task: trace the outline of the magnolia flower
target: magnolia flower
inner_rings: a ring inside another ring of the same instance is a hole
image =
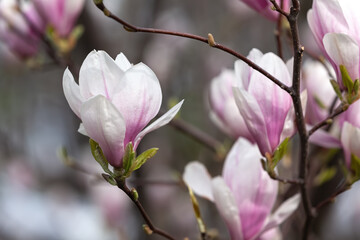
[[[16,0],[2,0],[0,3],[0,40],[10,49],[12,53],[18,57],[22,58],[26,58],[35,55],[38,51],[38,47],[40,40],[39,36],[36,35],[33,27],[41,29],[42,27],[42,22],[34,6],[31,2],[21,2],[21,12]],[[27,22],[31,20],[31,24]]]
[[[251,141],[253,141],[253,138],[248,129],[237,107],[233,94],[232,88],[236,83],[236,76],[234,70],[223,70],[220,75],[212,79],[209,91],[209,98],[211,110],[210,113],[210,117],[217,126],[223,131],[230,136],[236,139],[241,136],[246,138]]]
[[[329,110],[336,96],[336,94],[330,82],[331,77],[328,72],[326,68],[320,63],[316,61],[309,60],[304,63],[302,70],[302,88],[306,89],[308,95],[306,111],[305,117],[308,124],[314,125],[325,119],[329,114]]]
[[[239,60],[235,62],[235,70],[238,80],[238,87],[233,88],[235,99],[240,112],[248,129],[264,157],[266,153],[272,154],[280,143],[286,138],[292,136],[294,132],[292,101],[290,95],[260,73],[251,68],[242,61]],[[291,85],[291,75],[286,65],[279,57],[272,53],[262,54],[258,49],[253,49],[249,54],[248,58],[270,73],[286,85]]]
[[[269,0],[240,0],[259,13],[264,16],[273,21],[276,21],[279,15],[279,13],[272,9],[273,5],[272,4]],[[284,4],[283,9],[287,10],[288,8],[289,10],[289,4],[290,0],[284,0],[283,3]],[[276,0],[276,2],[280,5],[281,0]]]
[[[71,32],[73,28],[77,18],[80,14],[84,5],[84,0],[33,0],[34,4],[45,22],[52,26],[55,30],[59,36],[64,37],[68,36]]]
[[[198,162],[191,162],[186,166],[183,178],[185,182],[196,194],[209,200],[215,203],[229,230],[232,240],[268,239],[265,236],[272,236],[268,231],[274,229],[295,211],[300,201],[300,196],[298,194],[286,201],[271,215],[271,211],[273,207],[277,196],[278,186],[278,182],[271,179],[263,169],[260,162],[261,155],[257,147],[244,139],[239,138],[230,151],[226,159],[222,175],[212,179],[204,166]]]
[[[360,16],[358,12],[360,8],[360,1],[356,0],[314,0],[312,8],[308,13],[308,19],[309,25],[315,37],[317,43],[333,66],[337,74],[338,83],[342,89],[344,89],[344,85],[341,80],[340,64],[341,65],[345,66],[350,76],[354,80],[359,79],[359,56],[360,34]]]
[[[121,167],[125,148],[128,143],[132,142],[135,150],[143,137],[148,133],[168,123],[176,114],[179,110],[183,102],[182,101],[176,105],[161,117],[144,129],[144,128],[157,114],[161,105],[162,99],[162,94],[159,82],[153,71],[143,63],[132,65],[121,52],[114,61],[106,52],[93,50],[86,58],[81,67],[79,75],[79,85],[76,84],[72,75],[67,68],[64,73],[63,82],[64,94],[72,110],[82,121],[79,131],[87,135],[98,143],[103,151],[105,156],[110,164],[115,167]]]

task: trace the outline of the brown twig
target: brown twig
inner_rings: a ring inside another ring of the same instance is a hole
[[[211,46],[211,47],[219,49],[232,55],[243,61],[255,70],[259,72],[269,79],[277,85],[282,89],[290,94],[292,94],[291,88],[283,83],[268,72],[259,66],[243,55],[221,44],[216,43],[213,38],[211,39],[214,41],[209,41],[209,37],[207,38],[200,36],[192,34],[167,30],[151,28],[138,27],[127,22],[113,14],[105,7],[102,0],[94,0],[95,5],[108,17],[114,20],[122,25],[124,29],[130,32],[138,32],[160,34],[169,35],[192,39],[198,41],[205,43]],[[208,35],[212,37],[213,36],[210,34]]]
[[[296,115],[296,123],[300,139],[300,148],[299,171],[299,178],[304,180],[300,187],[303,205],[305,210],[306,218],[305,224],[303,230],[303,239],[306,240],[308,237],[312,220],[315,214],[310,199],[308,191],[308,173],[309,169],[308,156],[308,140],[309,136],[306,128],[303,110],[302,111],[302,106],[300,94],[300,81],[301,69],[304,47],[300,43],[298,25],[297,21],[300,10],[300,0],[292,0],[292,6],[289,14],[283,11],[274,0],[270,0],[274,5],[276,11],[286,17],[290,25],[290,29],[292,37],[294,59],[293,68],[293,81],[291,89],[294,92],[291,95]]]
[[[116,180],[117,184],[118,187],[131,199],[138,209],[143,218],[147,225],[147,227],[152,231],[148,233],[153,233],[163,237],[170,240],[175,240],[175,238],[170,235],[162,230],[156,227],[155,226],[152,222],[150,218],[143,207],[138,198],[136,191],[132,190],[131,190],[127,187],[126,182],[125,180]]]
[[[280,182],[285,184],[289,184],[300,185],[304,183],[303,179],[288,179],[280,177],[276,175],[273,175],[269,174],[270,178],[273,178],[271,179],[276,180]]]
[[[330,196],[326,199],[322,201],[316,205],[316,209],[320,209],[321,208],[329,203],[333,202],[336,197],[342,193],[348,190],[350,187],[346,185],[347,186],[345,186],[338,191],[337,191]]]
[[[275,31],[275,35],[277,46],[278,56],[282,59],[283,59],[282,42],[281,40],[282,26],[283,15],[281,14],[278,15],[276,30]],[[284,1],[285,0],[281,0],[280,3],[280,8],[283,9]],[[272,1],[272,3],[277,5],[278,4],[274,1]],[[275,5],[274,6],[275,8]]]
[[[194,126],[178,118],[174,118],[169,124],[171,126],[189,136],[196,141],[202,144],[209,149],[217,154],[218,154],[220,149],[221,149],[222,143],[217,140],[205,132]]]
[[[334,118],[347,110],[349,106],[348,104],[343,104],[335,109],[327,118],[322,121],[318,123],[309,130],[308,135],[309,136],[310,136],[320,128],[332,123]]]

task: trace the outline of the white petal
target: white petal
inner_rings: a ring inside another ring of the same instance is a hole
[[[119,53],[121,54],[118,54],[115,60],[115,63],[119,66],[121,70],[125,72],[126,71],[132,67],[132,65],[123,53]]]
[[[84,103],[81,108],[81,118],[85,129],[89,137],[96,141],[102,149],[109,163],[113,166],[117,167],[121,166],[124,149],[125,128],[125,124],[124,120],[121,115],[113,105],[102,95],[99,95],[93,98],[92,98]]]
[[[123,77],[124,73],[118,66],[115,62],[106,52],[102,51],[97,51],[93,50],[95,51],[90,52],[84,61],[80,69],[79,77],[79,81],[80,91],[82,95],[86,99],[100,94],[110,99],[112,98],[114,92],[117,85],[120,84],[120,79]]]
[[[258,145],[260,150],[263,155],[267,152],[272,153],[272,151],[268,137],[267,132],[266,125],[263,114],[255,98],[243,89],[234,87],[233,90],[235,100],[241,114],[244,120],[249,131],[255,140]]]
[[[252,144],[245,139],[239,138],[230,151],[224,163],[223,176],[224,180],[229,188],[230,188],[236,201],[240,216],[243,230],[242,233],[245,239],[249,239],[262,229],[263,224],[270,213],[274,205],[277,196],[278,182],[270,178],[267,172],[263,168],[260,161],[261,155],[256,145]]]
[[[360,157],[360,142],[359,144],[360,138],[360,129],[347,122],[344,122],[342,129],[341,136],[341,143],[343,147],[347,165],[350,166],[351,162],[351,154],[353,154],[358,157]]]
[[[283,203],[280,206],[269,218],[267,222],[264,226],[260,233],[256,236],[259,236],[264,232],[279,225],[285,220],[298,208],[299,204],[301,201],[301,194],[297,194],[292,197],[288,199]]]
[[[180,109],[184,101],[183,99],[182,101],[181,101],[169,110],[163,115],[155,121],[148,126],[137,135],[134,142],[134,149],[136,149],[138,145],[141,140],[146,134],[159,128],[165,125],[171,121],[175,116]]]
[[[139,133],[157,114],[160,108],[162,100],[162,94],[160,84],[154,72],[149,67],[142,63],[140,63],[135,65],[126,71],[118,86],[114,91],[112,102],[121,113],[126,123],[126,142],[133,142],[135,138]]]
[[[359,78],[359,47],[356,41],[349,36],[345,34],[335,33],[329,33],[324,36],[323,41],[326,52],[337,65],[344,65],[346,68],[350,76],[354,80]]]
[[[67,100],[73,112],[80,118],[80,108],[83,102],[83,98],[80,94],[80,90],[78,85],[76,84],[72,74],[71,73],[67,67],[66,69],[63,76],[63,88],[65,97]]]
[[[83,135],[88,137],[88,135],[83,124],[81,122],[78,129],[78,132]]]
[[[309,139],[309,142],[325,148],[340,148],[341,146],[340,140],[329,133],[322,129],[319,129],[311,135]]]
[[[194,193],[211,201],[214,201],[211,184],[211,177],[206,168],[202,163],[195,161],[196,162],[191,162],[186,165],[183,177],[184,182],[194,191]]]
[[[218,210],[225,221],[227,225],[230,232],[231,238],[233,240],[243,240],[242,230],[241,225],[241,221],[239,215],[239,211],[237,207],[235,199],[232,192],[221,177],[217,177],[212,180],[212,189],[216,206],[217,206]]]

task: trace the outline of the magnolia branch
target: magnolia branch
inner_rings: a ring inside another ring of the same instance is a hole
[[[269,79],[277,85],[282,89],[290,94],[293,94],[290,87],[285,85],[271,74],[259,66],[243,55],[221,44],[216,43],[211,33],[207,38],[197,35],[161,29],[151,28],[138,27],[127,22],[113,14],[107,9],[102,0],[94,0],[95,5],[108,17],[123,25],[124,29],[130,32],[138,32],[159,34],[170,35],[185,38],[191,39],[205,43],[214,48],[219,49],[232,55],[243,61],[255,70],[259,72]]]
[[[309,169],[308,156],[308,140],[309,136],[305,124],[304,114],[302,108],[300,93],[300,80],[302,60],[304,48],[300,43],[298,25],[297,19],[300,11],[300,0],[292,0],[292,6],[289,13],[287,13],[277,4],[275,0],[269,0],[274,6],[275,10],[287,18],[289,23],[292,36],[294,58],[293,71],[293,81],[291,89],[294,92],[291,95],[296,115],[296,123],[300,139],[300,148],[299,171],[299,178],[304,180],[300,187],[303,205],[305,210],[306,218],[305,224],[303,230],[303,240],[309,239],[308,238],[311,223],[314,216],[314,210],[311,203],[308,191],[308,173]]]
[[[174,238],[167,233],[160,229],[156,227],[155,226],[146,212],[142,205],[138,199],[138,197],[137,193],[135,189],[130,190],[127,186],[125,180],[121,181],[117,181],[117,186],[131,199],[138,209],[147,225],[144,229],[148,234],[153,234],[153,233],[161,236],[167,239],[171,240],[175,240],[175,238]]]
[[[332,123],[334,118],[347,110],[349,106],[348,104],[344,104],[346,105],[342,105],[335,109],[332,114],[331,114],[325,119],[314,126],[313,127],[313,128],[309,130],[308,135],[309,136],[310,136],[315,132],[322,127],[323,127]]]

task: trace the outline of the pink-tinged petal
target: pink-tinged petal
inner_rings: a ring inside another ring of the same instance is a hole
[[[317,61],[308,60],[304,63],[303,67],[302,76],[302,87],[306,89],[308,93],[308,101],[307,105],[306,114],[305,113],[307,123],[314,125],[323,120],[328,116],[328,112],[331,105],[336,95],[330,82],[331,76],[329,76],[328,70],[321,63]],[[330,65],[328,69],[332,69]],[[332,73],[333,77],[336,73]],[[320,100],[321,104],[318,104]]]
[[[177,104],[169,110],[163,115],[155,121],[148,126],[137,135],[134,142],[134,149],[136,149],[141,140],[146,134],[159,128],[165,125],[171,121],[173,119],[180,109],[184,101],[183,99],[182,101]]]
[[[119,53],[121,54],[118,54],[115,60],[115,62],[124,73],[126,71],[132,67],[132,64],[131,64],[123,53]]]
[[[296,117],[294,108],[292,105],[286,117],[284,124],[283,130],[281,134],[280,141],[280,143],[284,141],[286,138],[290,138],[295,134],[297,129],[296,130],[295,117]],[[308,97],[307,90],[305,90],[301,92],[301,96],[300,96],[302,107],[303,113],[305,113],[306,112],[307,102]]]
[[[115,90],[116,93],[113,98],[112,102],[121,113],[126,123],[126,133],[125,142],[133,142],[135,138],[139,133],[157,114],[160,108],[162,100],[162,94],[159,82],[156,76],[151,69],[142,63],[140,63],[135,65],[126,71],[118,86]]]
[[[315,0],[313,3],[313,8],[308,13],[308,19],[309,25],[315,37],[317,43],[322,49],[322,40],[326,33],[333,32],[348,32],[348,24],[338,0]]]
[[[360,43],[360,17],[359,13],[360,5],[360,1],[352,0],[342,0],[338,2],[341,6],[341,8],[348,24],[349,30],[348,34],[352,34],[351,35],[356,41]]]
[[[88,137],[88,135],[83,124],[81,122],[78,129],[78,132],[83,135]]]
[[[239,60],[237,60],[234,65],[235,73],[236,76],[238,80],[236,83],[236,86],[241,87],[247,90],[250,82],[251,76],[254,70],[250,67],[243,61]],[[247,57],[250,60],[255,63],[258,63],[261,59],[263,57],[263,53],[259,50],[255,48],[253,49],[252,49]]]
[[[224,110],[225,106],[225,102],[229,100],[229,99],[233,99],[232,88],[235,84],[235,75],[233,70],[224,69],[220,74],[220,75],[212,79],[211,82],[209,91],[209,95],[210,105],[213,111],[217,114],[220,119],[224,120],[225,116]]]
[[[270,229],[274,228],[281,224],[284,221],[297,209],[299,205],[301,200],[301,194],[297,194],[292,197],[288,199],[280,205],[280,207],[268,218],[266,223],[262,229],[257,236],[259,236]]]
[[[224,113],[224,121],[227,126],[230,130],[230,136],[233,136],[235,139],[239,137],[243,137],[247,139],[252,142],[254,142],[254,139],[251,134],[238,108],[234,98],[230,99],[227,100],[225,104]]]
[[[249,131],[256,142],[262,154],[265,155],[266,152],[272,153],[272,149],[270,143],[268,139],[266,124],[264,117],[259,105],[255,98],[243,89],[234,87],[233,90],[234,96],[236,103]]]
[[[122,160],[124,152],[125,124],[124,120],[120,113],[111,102],[107,100],[104,96],[100,95],[92,98],[83,103],[80,111],[82,122],[88,136],[98,143],[102,149],[110,165],[116,167],[120,167],[122,164]]]
[[[276,227],[262,233],[256,240],[281,240],[283,239],[282,234],[279,227]]]
[[[183,180],[194,192],[196,194],[211,201],[214,201],[214,199],[212,191],[211,181],[212,181],[211,177],[206,168],[202,163],[195,161],[196,162],[191,162],[186,165],[183,176]]]
[[[97,51],[93,50],[95,51],[90,52],[84,61],[80,69],[79,78],[80,94],[86,99],[100,94],[104,96],[109,99],[111,99],[115,90],[116,86],[120,84],[120,79],[124,76],[124,72],[119,68],[115,62],[106,52],[102,51]]]
[[[324,36],[323,42],[325,49],[327,53],[335,63],[337,66],[344,65],[346,68],[350,76],[354,80],[359,78],[359,46],[357,42],[349,36],[345,34],[337,33],[329,33]]]
[[[251,239],[261,228],[268,215],[269,215],[274,204],[277,196],[278,182],[271,179],[263,169],[260,161],[261,155],[256,145],[252,144],[245,139],[239,138],[230,151],[224,163],[223,176],[224,180],[231,190],[234,196],[239,211],[242,224],[242,231],[245,239]]]
[[[309,142],[325,148],[339,148],[341,147],[341,143],[339,139],[333,136],[329,133],[321,129],[319,129],[311,135],[309,139]]]
[[[66,36],[70,34],[76,22],[76,20],[80,14],[83,8],[85,1],[86,0],[61,0],[63,1],[65,5],[64,7],[64,11],[62,15],[63,16],[62,21],[58,22],[58,33],[62,36]]]
[[[349,123],[348,122],[344,122],[342,129],[341,136],[341,142],[344,152],[347,166],[350,167],[351,161],[351,154],[353,154],[358,157],[360,157],[360,128],[355,127]]]
[[[261,109],[266,125],[268,139],[272,150],[270,153],[278,146],[286,117],[289,110],[292,105],[291,96],[259,72],[254,71],[251,77],[248,92],[253,95]],[[291,78],[284,62],[279,57],[272,53],[268,53],[263,56],[258,64],[259,65],[286,85],[291,85]]]
[[[360,101],[358,100],[357,100],[349,106],[349,108],[342,114],[339,117],[341,123],[339,124],[343,125],[341,124],[346,121],[353,125],[354,126],[360,128]]]
[[[67,67],[66,69],[63,76],[63,88],[65,97],[67,100],[72,111],[80,118],[80,109],[83,102],[84,101],[81,95],[80,96],[80,91],[79,87],[76,83],[71,73]]]
[[[215,203],[220,214],[223,218],[229,230],[230,234],[232,240],[244,240],[242,233],[241,221],[239,215],[239,210],[238,210],[234,196],[232,192],[221,177],[217,177],[212,180],[212,189],[214,197]]]

